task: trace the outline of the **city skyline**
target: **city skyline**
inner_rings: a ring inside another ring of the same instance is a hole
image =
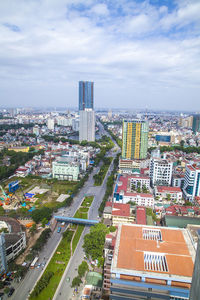
[[[1,67],[0,77],[1,105],[14,106],[50,105],[55,106],[76,106],[78,96],[77,89],[77,83],[82,79],[95,82],[95,107],[112,107],[138,109],[144,108],[161,110],[166,109],[175,110],[180,108],[185,111],[199,110],[198,99],[200,92],[200,56],[199,52],[200,36],[200,3],[196,0],[187,1],[183,0],[177,1],[131,1],[127,0],[113,1],[78,1],[66,0],[46,2],[17,0],[4,1],[0,2],[0,41],[1,49],[0,53]]]

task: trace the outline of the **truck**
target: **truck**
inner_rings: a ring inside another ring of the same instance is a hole
[[[40,257],[35,257],[30,266],[31,269],[34,269],[39,258]]]

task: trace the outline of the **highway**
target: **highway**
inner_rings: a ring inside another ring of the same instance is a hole
[[[111,172],[113,168],[113,160],[111,164],[104,179],[102,186],[94,186],[93,175],[99,171],[99,166],[94,168],[87,181],[74,199],[70,207],[65,207],[58,210],[54,215],[61,215],[65,216],[72,217],[81,203],[85,195],[94,195],[94,199],[89,211],[88,219],[98,220],[98,209],[101,203],[106,189],[106,185],[107,179]],[[89,227],[86,227],[83,232],[80,239],[74,254],[70,260],[68,265],[66,269],[56,292],[53,299],[56,300],[62,300],[72,299],[73,291],[71,287],[71,279],[68,283],[65,278],[70,277],[72,280],[77,274],[77,270],[78,265],[83,261],[84,253],[82,247],[85,234],[89,232]],[[44,271],[42,267],[34,269],[29,269],[24,279],[18,284],[12,284],[16,290],[10,299],[21,300],[28,299],[29,294],[41,276]],[[44,248],[39,254],[39,259],[38,263],[46,263],[45,268],[62,238],[62,234],[57,232],[57,230],[55,229]],[[115,157],[119,151],[119,148],[115,141],[113,140],[118,150],[114,152],[112,150],[107,154],[110,156]],[[104,129],[100,122],[98,124],[100,129],[100,133],[103,134],[109,135]]]
[[[89,227],[85,227],[73,256],[70,260],[61,280],[53,299],[54,300],[69,300],[74,299],[73,294],[73,288],[71,288],[71,283],[74,277],[78,275],[77,269],[79,265],[80,265],[84,258],[84,252],[82,246],[84,241],[84,237],[88,232],[89,234]],[[110,155],[114,158],[110,166],[104,179],[103,183],[100,187],[96,187],[92,185],[89,190],[88,193],[94,195],[94,199],[92,204],[90,208],[88,218],[94,220],[98,220],[98,209],[103,199],[105,192],[107,179],[111,172],[113,168],[113,162],[115,157],[120,150],[118,146],[115,142],[114,140],[113,140],[118,150],[119,151],[114,152],[111,151]],[[69,276],[70,282],[66,280]],[[100,130],[104,131],[103,127],[102,129]],[[101,128],[103,126],[100,124]]]

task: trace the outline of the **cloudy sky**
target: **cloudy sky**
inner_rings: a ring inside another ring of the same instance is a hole
[[[95,107],[120,108],[138,108],[200,111],[200,0],[57,0],[1,0],[0,5],[0,106],[54,106],[73,107],[78,106],[78,80],[90,80],[94,82]]]

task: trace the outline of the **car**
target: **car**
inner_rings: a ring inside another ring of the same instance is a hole
[[[15,290],[13,287],[11,287],[9,293],[8,292],[8,297],[11,297]]]
[[[67,277],[66,280],[68,283],[70,281],[70,277]]]
[[[4,293],[2,292],[0,292],[0,297],[4,296]]]
[[[61,231],[61,227],[58,227],[57,232],[58,233],[62,232]]]

